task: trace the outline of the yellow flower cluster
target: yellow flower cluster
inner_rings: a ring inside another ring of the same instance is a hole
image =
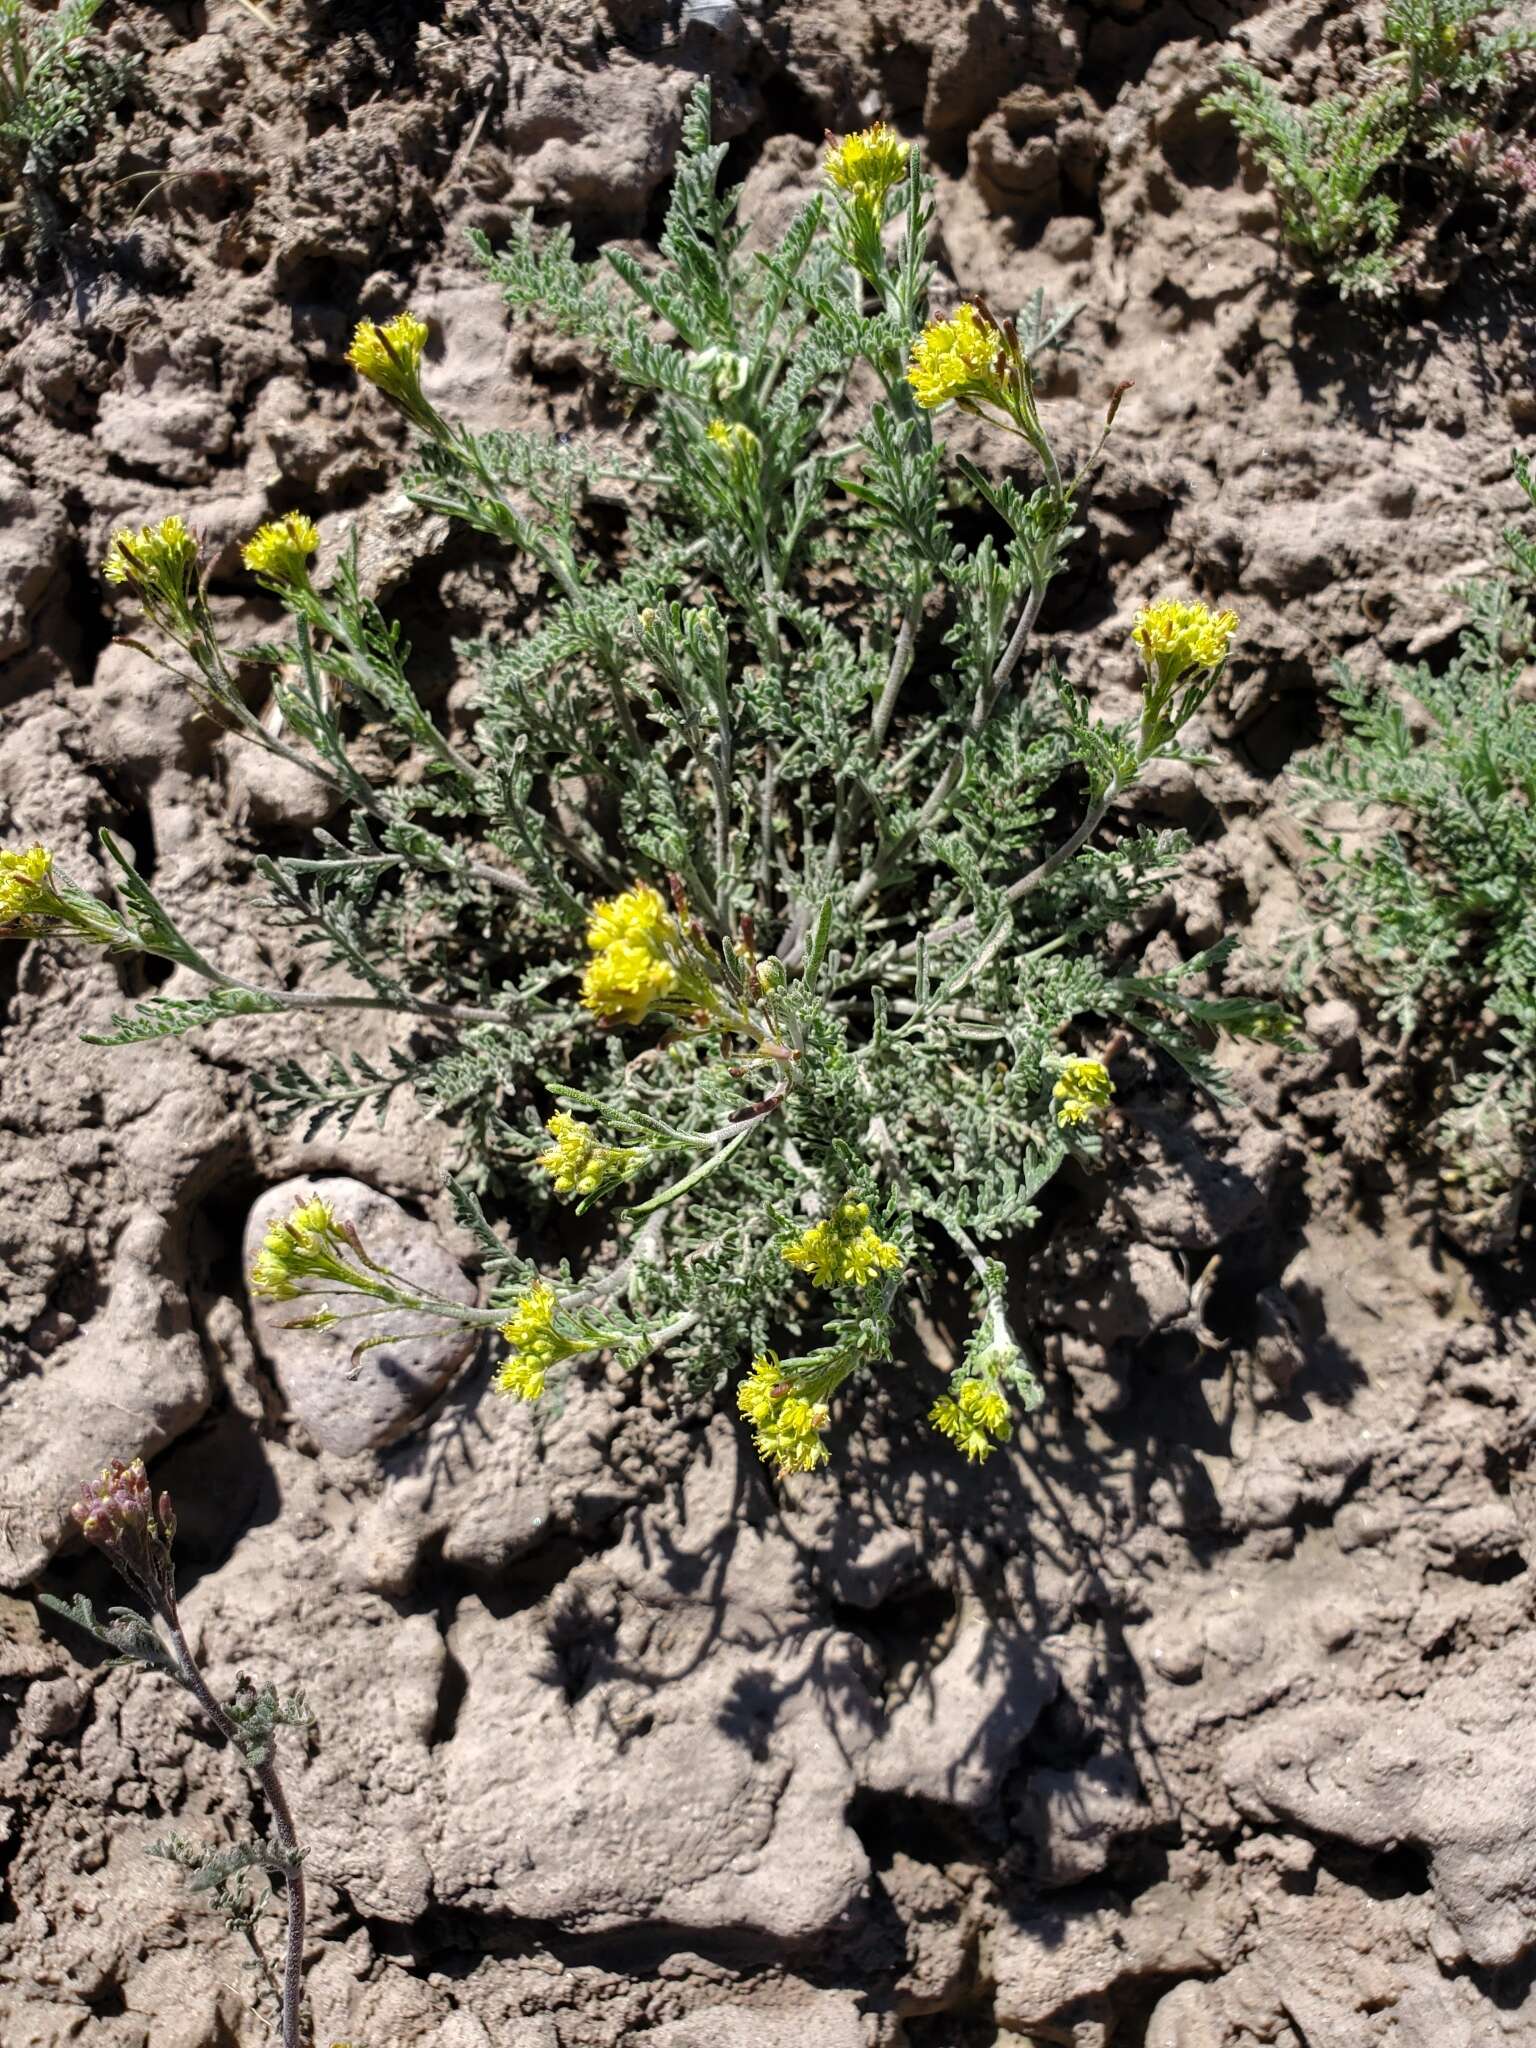
[[[825,159],[824,172],[832,184],[853,198],[876,206],[905,176],[911,147],[882,121],[843,138],[836,142]]]
[[[1096,1120],[1109,1106],[1113,1098],[1113,1085],[1107,1068],[1097,1059],[1072,1059],[1064,1063],[1052,1090],[1052,1097],[1058,1126],[1065,1128]]]
[[[821,1434],[830,1424],[830,1409],[825,1401],[813,1401],[796,1392],[774,1353],[766,1353],[755,1359],[749,1377],[738,1387],[738,1408],[754,1425],[754,1445],[763,1461],[773,1463],[781,1473],[813,1470],[828,1461],[830,1454]]]
[[[136,530],[124,528],[116,532],[103,565],[103,574],[111,583],[155,587],[172,596],[184,596],[197,563],[198,543],[179,516],[170,515],[155,525]]]
[[[429,330],[426,323],[404,310],[383,324],[366,318],[358,322],[345,360],[364,377],[387,395],[398,400],[415,393],[419,386],[419,369]]]
[[[317,525],[302,514],[290,512],[281,519],[261,526],[241,547],[242,562],[252,573],[282,585],[308,583],[308,560],[320,546],[320,533]]]
[[[531,1403],[544,1393],[547,1372],[565,1359],[577,1355],[585,1347],[562,1336],[551,1324],[559,1300],[553,1288],[543,1281],[535,1281],[521,1294],[500,1332],[512,1350],[499,1368],[494,1384],[496,1391]]]
[[[676,972],[666,960],[637,944],[622,942],[603,949],[585,970],[582,987],[583,1005],[603,1018],[621,1018],[632,1026],[643,1022],[650,1010],[670,994],[676,982]]]
[[[964,303],[948,319],[931,321],[912,348],[907,380],[919,404],[928,411],[962,398],[987,399],[1004,406],[1008,401],[999,364],[1001,341],[997,330],[972,304]]]
[[[586,937],[589,948],[597,951],[625,942],[657,947],[675,932],[675,920],[658,890],[646,883],[637,882],[615,898],[601,900],[590,913]]]
[[[141,949],[136,933],[117,913],[77,887],[55,870],[53,853],[40,843],[21,850],[0,849],[0,938],[25,939],[66,934],[86,942],[124,949]]]
[[[642,1156],[638,1148],[601,1145],[590,1127],[563,1110],[549,1117],[546,1127],[556,1143],[538,1157],[536,1163],[553,1177],[556,1194],[589,1196],[598,1193],[606,1184],[629,1177]]]
[[[1131,637],[1141,650],[1149,668],[1164,684],[1171,684],[1193,670],[1217,668],[1224,662],[1239,621],[1236,612],[1227,609],[1215,614],[1202,602],[1187,603],[1169,599],[1138,612]]]
[[[0,851],[0,930],[11,928],[26,929],[31,921],[56,913],[58,901],[51,879],[53,856],[49,850],[38,844],[23,851]]]
[[[788,1264],[809,1274],[817,1285],[828,1288],[839,1286],[865,1287],[882,1272],[898,1271],[906,1261],[899,1246],[881,1239],[868,1221],[870,1206],[865,1202],[844,1198],[830,1217],[814,1224],[781,1250],[783,1259]]]
[[[333,1209],[323,1198],[315,1196],[297,1206],[287,1220],[274,1223],[265,1234],[262,1249],[252,1267],[249,1279],[252,1292],[265,1299],[284,1302],[300,1295],[297,1279],[317,1276],[336,1277],[342,1269],[333,1249],[340,1232]]]
[[[1007,1441],[1011,1434],[1010,1409],[1005,1397],[996,1389],[975,1380],[967,1380],[960,1388],[958,1398],[943,1396],[934,1403],[928,1417],[936,1428],[956,1445],[971,1462],[983,1462],[1001,1442]]]
[[[676,988],[680,977],[665,948],[678,937],[678,927],[657,889],[639,881],[631,889],[595,905],[587,928],[587,943],[594,955],[583,977],[582,1002],[598,1016],[639,1024],[656,1004],[666,999]]]

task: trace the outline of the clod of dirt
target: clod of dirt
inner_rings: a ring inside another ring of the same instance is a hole
[[[963,1613],[947,1648],[931,1670],[920,1671],[895,1689],[897,1697],[887,1700],[887,1720],[863,1768],[863,1780],[870,1790],[920,1798],[985,1814],[995,1802],[1004,1772],[1057,1687],[1057,1675],[1025,1631],[978,1608]]]
[[[153,1454],[193,1424],[209,1405],[211,1376],[182,1294],[165,1223],[147,1211],[128,1224],[115,1249],[106,1301],[74,1342],[62,1346],[43,1371],[18,1380],[11,1389],[6,1414],[7,1469],[27,1478],[28,1498],[9,1539],[3,1562],[7,1583],[24,1585],[46,1562],[71,1527],[66,1510],[81,1481],[117,1455]]]
[[[809,2048],[864,2048],[868,2038],[853,1994],[831,1990],[811,1995],[777,2010],[758,2004],[751,2008],[715,2006],[659,2028],[646,2037],[657,2048]]]
[[[1128,1913],[1112,1894],[1081,1898],[1071,1911],[1045,1910],[1001,1925],[992,1940],[996,2017],[1005,2029],[1076,2048],[1106,2048],[1115,2034],[1116,1995],[1156,1972],[1201,1975],[1234,1959],[1244,1911],[1235,1888],[1218,1882],[1196,1892],[1172,1881],[1156,1885],[1136,1898]]]
[[[664,1552],[653,1549],[635,1518],[621,1543],[572,1572],[530,1630],[512,1632],[475,1597],[462,1601],[447,1641],[466,1683],[452,1738],[441,1751],[441,1800],[431,1859],[436,1897],[454,1907],[596,1931],[659,1921],[713,1935],[726,1928],[763,1930],[774,1943],[806,1943],[840,1922],[867,1883],[868,1861],[845,1817],[871,1713],[854,1641],[808,1614],[795,1554],[779,1532],[742,1529],[734,1540],[722,1537],[723,1518],[741,1485],[736,1434],[723,1417],[710,1426],[708,1456],[685,1480],[684,1525]],[[731,1642],[719,1638],[719,1615],[728,1608],[742,1617]]]
[[[1275,1716],[1233,1745],[1225,1762],[1228,1787],[1241,1812],[1265,1822],[1280,1818],[1379,1852],[1412,1842],[1425,1853],[1444,1924],[1434,1934],[1435,1953],[1449,1966],[1467,1957],[1482,1967],[1503,1967],[1523,1955],[1530,1941],[1529,1901],[1536,1886],[1536,1845],[1528,1822],[1536,1792],[1536,1762],[1529,1740],[1529,1704],[1536,1668],[1529,1646],[1517,1640],[1473,1674],[1456,1674],[1433,1686],[1421,1701],[1391,1709],[1342,1706],[1338,1701]]]

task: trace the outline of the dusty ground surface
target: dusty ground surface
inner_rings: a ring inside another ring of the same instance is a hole
[[[962,2048],[1017,2039],[1087,2048],[1461,2048],[1536,2039],[1536,1642],[1530,1630],[1536,1387],[1529,1231],[1501,1257],[1466,1258],[1443,1236],[1399,1134],[1408,1085],[1367,1017],[1321,988],[1306,1056],[1245,1053],[1229,1110],[1193,1105],[1152,1068],[1124,1101],[1102,1180],[1058,1193],[1021,1280],[1050,1395],[1016,1452],[972,1473],[919,1430],[916,1374],[872,1391],[828,1478],[775,1488],[731,1417],[593,1367],[554,1422],[482,1398],[487,1365],[468,1366],[429,1423],[384,1452],[336,1456],[285,1411],[241,1289],[239,1239],[252,1199],[293,1173],[350,1174],[450,1230],[436,1189],[452,1138],[397,1101],[385,1126],[303,1144],[259,1124],[233,1026],[141,1057],[76,1042],[122,999],[119,970],[36,948],[2,961],[0,1316],[5,1581],[0,1607],[0,2032],[8,2048],[219,2048],[256,2041],[237,1947],[143,1848],[170,1825],[217,1835],[249,1819],[248,1788],[153,1685],[91,1671],[31,1603],[34,1585],[100,1585],[61,1537],[60,1507],[82,1468],[142,1449],[182,1504],[187,1612],[213,1670],[307,1685],[319,1725],[289,1756],[317,1902],[312,1983],[321,2041],[482,2048]],[[307,800],[213,736],[169,678],[111,637],[129,624],[95,571],[112,528],[178,509],[220,550],[231,620],[255,623],[233,544],[274,508],[361,515],[427,666],[495,599],[496,571],[391,506],[400,439],[339,365],[351,321],[409,301],[435,323],[433,386],[450,412],[578,426],[589,405],[578,360],[538,334],[511,340],[462,243],[530,202],[593,241],[654,233],[689,83],[707,71],[754,204],[772,213],[815,178],[819,133],[887,112],[935,152],[945,273],[1010,307],[1035,288],[1086,302],[1059,416],[1087,421],[1119,379],[1136,380],[1076,564],[1049,622],[1077,677],[1111,679],[1131,607],[1189,584],[1240,608],[1244,643],[1201,770],[1155,796],[1200,842],[1158,944],[1186,950],[1237,924],[1262,946],[1293,914],[1299,851],[1284,766],[1322,727],[1325,664],[1443,650],[1459,615],[1446,585],[1489,559],[1515,441],[1531,429],[1533,307],[1502,244],[1453,250],[1433,294],[1377,326],[1299,291],[1229,136],[1196,114],[1226,46],[1252,47],[1308,91],[1347,72],[1364,32],[1352,7],[808,0],[686,9],[655,0],[420,5],[156,5],[121,3],[104,17],[145,59],[142,90],[92,166],[102,239],[39,297],[15,276],[0,291],[0,836],[45,836],[84,873],[101,823],[123,832],[197,938],[237,968],[285,965],[251,906],[253,849],[302,842]],[[321,1032],[263,1019],[266,1047],[318,1056]]]

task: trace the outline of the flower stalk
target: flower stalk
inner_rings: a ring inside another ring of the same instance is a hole
[[[269,1687],[258,1691],[243,1677],[231,1705],[222,1704],[210,1689],[191,1650],[177,1605],[173,1551],[177,1519],[168,1493],[153,1494],[142,1458],[129,1462],[114,1458],[97,1478],[84,1482],[71,1516],[86,1541],[101,1551],[148,1611],[148,1618],[132,1609],[115,1609],[106,1623],[99,1622],[84,1595],[69,1603],[44,1594],[43,1603],[87,1631],[124,1662],[170,1678],[192,1696],[215,1731],[242,1756],[255,1777],[272,1818],[272,1840],[261,1850],[242,1853],[216,1852],[204,1862],[177,1839],[160,1851],[200,1875],[259,1866],[281,1876],[285,1899],[285,1933],[281,1974],[271,1970],[255,1934],[253,1913],[237,1914],[264,1981],[276,1987],[275,2031],[282,2048],[307,2048],[310,2030],[302,1992],[306,1915],[305,1856],[287,1794],[273,1759],[275,1729],[280,1725],[308,1726],[309,1716],[300,1697],[282,1701]]]

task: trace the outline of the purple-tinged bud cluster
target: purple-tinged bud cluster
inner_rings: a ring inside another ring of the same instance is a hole
[[[158,1607],[173,1589],[172,1546],[176,1523],[170,1496],[164,1491],[155,1502],[141,1457],[129,1463],[114,1458],[97,1480],[85,1481],[71,1515],[86,1539],[104,1552],[122,1574],[137,1584]]]
[[[1457,133],[1448,145],[1447,152],[1450,161],[1460,170],[1469,175],[1478,170],[1489,156],[1492,140],[1487,131],[1475,128],[1468,128]]]
[[[1520,186],[1527,194],[1536,195],[1536,145],[1526,141],[1517,141],[1509,146],[1497,160],[1496,168],[1504,179]]]

